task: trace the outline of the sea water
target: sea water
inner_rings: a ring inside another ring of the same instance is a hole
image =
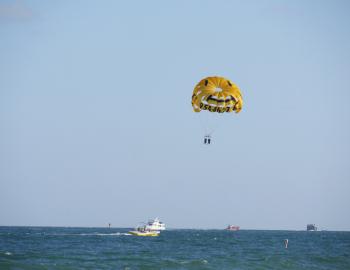
[[[128,234],[128,229],[114,228],[66,228],[44,227],[0,227],[0,269],[61,269],[154,269],[313,269],[317,270],[328,269],[350,269],[350,232],[335,232],[325,231],[317,232],[295,231],[267,231],[241,230],[236,232],[220,230],[168,230],[163,232],[157,237],[139,237]],[[287,250],[284,244],[285,239],[289,239]]]

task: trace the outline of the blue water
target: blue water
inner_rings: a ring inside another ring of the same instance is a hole
[[[0,269],[61,269],[163,269],[318,269],[350,269],[350,232],[312,232],[290,231],[257,231],[243,230],[236,232],[232,232],[221,230],[170,230],[162,232],[159,237],[139,237],[126,234],[129,229],[111,228],[65,228],[43,227],[0,227]],[[289,239],[288,249],[285,249],[283,239]]]

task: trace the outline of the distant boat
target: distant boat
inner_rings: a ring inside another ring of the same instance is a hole
[[[156,218],[152,220],[149,220],[147,224],[145,225],[145,229],[151,231],[162,231],[166,229],[165,226],[165,224],[158,219],[160,218]]]
[[[307,231],[317,231],[317,226],[316,228],[315,224],[307,224]]]
[[[228,225],[225,230],[233,231],[237,231],[241,228],[238,226],[232,225]]]
[[[157,218],[150,220],[145,225],[139,226],[134,230],[133,231],[129,231],[130,234],[138,236],[157,236],[161,233],[159,232],[165,230],[165,224],[162,222]]]

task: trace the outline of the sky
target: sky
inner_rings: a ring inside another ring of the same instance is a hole
[[[350,106],[350,3],[346,1],[277,1],[271,0],[227,1],[223,0],[133,1],[12,1],[0,0],[0,226],[64,226],[105,227],[109,222],[114,227],[135,227],[139,222],[158,217],[170,228],[224,228],[229,224],[239,225],[243,229],[265,229],[304,230],[309,222],[325,230],[350,230]],[[226,114],[213,134],[211,146],[203,144],[202,114],[192,112],[191,101],[193,87],[206,76],[225,76],[240,87],[245,103],[240,114]]]

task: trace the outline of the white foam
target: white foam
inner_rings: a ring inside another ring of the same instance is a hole
[[[13,254],[9,252],[5,252],[5,255],[11,255]]]
[[[97,233],[92,235],[105,236],[113,236],[128,235],[132,235],[128,233],[122,233],[118,232],[116,233]]]

